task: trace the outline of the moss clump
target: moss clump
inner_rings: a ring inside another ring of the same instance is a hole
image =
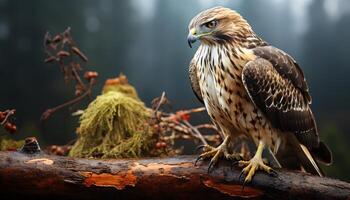
[[[69,154],[71,157],[90,157],[113,158],[138,157],[148,155],[149,151],[155,142],[152,138],[152,133],[147,122],[149,118],[150,114],[143,102],[139,100],[136,91],[127,81],[126,77],[122,75],[118,78],[107,81],[102,94],[93,101],[84,112],[80,119],[80,126],[78,129],[78,137],[77,141],[73,146]]]
[[[13,150],[18,149],[24,145],[24,140],[20,140],[18,141],[5,137],[6,136],[1,136],[0,139],[0,151]]]
[[[108,79],[105,84],[102,91],[102,94],[104,94],[110,91],[120,92],[126,95],[135,99],[140,100],[137,94],[136,90],[133,86],[128,83],[128,80],[126,76],[122,74],[120,74],[119,77],[112,79]]]

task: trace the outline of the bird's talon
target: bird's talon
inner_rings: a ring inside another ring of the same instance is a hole
[[[212,161],[210,161],[207,172],[209,175],[211,171],[211,169],[214,165],[214,162]]]
[[[215,148],[209,145],[205,144],[203,145],[201,145],[196,148],[196,152],[200,150],[201,149],[203,149],[204,154],[205,153],[210,152],[214,150],[215,150]]]
[[[196,147],[195,152],[197,152],[202,149],[205,149],[203,148],[207,145],[200,145]]]
[[[214,148],[208,145],[201,145],[197,147],[196,151],[197,151],[201,148],[203,148],[203,152],[205,153],[200,154],[197,158],[194,164],[195,167],[197,163],[200,159],[201,160],[205,159],[210,156],[214,153],[215,153],[215,152]]]
[[[275,170],[274,170],[270,167],[264,164],[263,160],[260,158],[255,157],[248,161],[239,161],[239,165],[241,166],[245,166],[242,170],[242,171],[239,178],[240,179],[242,175],[244,175],[246,176],[244,181],[245,183],[250,182],[253,178],[257,170],[261,170],[273,175],[277,174]]]
[[[194,166],[196,166],[198,161],[202,159],[201,155],[200,157],[199,155],[195,161]]]
[[[238,178],[239,182],[240,181],[244,174],[244,171],[242,170]]]
[[[212,169],[216,164],[221,156],[222,156],[229,160],[236,160],[240,159],[240,155],[235,153],[229,154],[227,148],[227,144],[226,146],[227,138],[221,145],[216,148],[213,147],[208,145],[201,145],[197,147],[197,150],[203,148],[203,153],[199,155],[194,164],[196,167],[197,162],[200,160],[204,160],[210,157],[212,157],[212,159],[210,161],[208,168],[208,173],[210,173]]]

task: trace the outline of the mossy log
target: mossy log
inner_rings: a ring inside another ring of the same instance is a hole
[[[26,146],[17,152],[0,152],[0,193],[1,199],[21,198],[26,199],[30,197],[56,199],[167,199],[290,199],[350,199],[350,184],[345,182],[328,178],[322,178],[299,172],[278,170],[277,177],[258,172],[253,181],[242,189],[242,182],[238,180],[240,169],[235,167],[231,168],[230,163],[222,161],[211,174],[207,174],[208,163],[203,162],[194,167],[195,156],[181,156],[170,158],[120,159],[116,160],[81,159],[48,155],[43,153],[32,142],[31,146]]]

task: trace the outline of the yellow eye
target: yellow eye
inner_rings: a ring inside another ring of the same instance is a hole
[[[205,24],[206,27],[209,28],[214,28],[217,24],[218,23],[217,20],[214,20],[210,21],[206,23]]]

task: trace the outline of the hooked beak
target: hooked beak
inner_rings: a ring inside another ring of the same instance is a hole
[[[189,47],[192,48],[192,44],[196,42],[198,38],[197,34],[196,33],[196,29],[194,28],[192,28],[189,32],[187,39]]]

